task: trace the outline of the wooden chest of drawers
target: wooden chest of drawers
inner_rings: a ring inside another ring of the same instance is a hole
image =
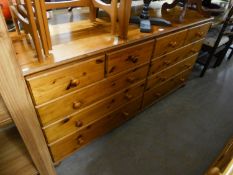
[[[196,60],[197,55],[202,45],[202,41],[210,26],[210,22],[200,25],[182,29],[176,31],[162,36],[156,36],[139,42],[133,43],[119,49],[111,49],[103,51],[103,53],[95,56],[88,57],[83,61],[69,63],[33,74],[26,76],[26,80],[31,93],[38,116],[54,162],[58,162],[88,143],[126,121],[145,108],[181,86],[184,85],[189,75]]]

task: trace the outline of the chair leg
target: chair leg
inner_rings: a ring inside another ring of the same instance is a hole
[[[205,64],[203,70],[201,72],[200,77],[203,77],[204,76],[207,69],[208,68],[211,61],[214,55],[214,52],[212,52],[209,56],[206,63]]]
[[[117,3],[119,1],[115,0],[112,0],[111,5],[112,10],[112,14],[110,14],[111,18],[111,33],[114,35],[116,32],[116,27],[118,14]]]

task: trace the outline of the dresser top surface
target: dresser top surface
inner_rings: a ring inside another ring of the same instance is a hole
[[[161,17],[172,22],[172,26],[170,27],[152,26],[152,33],[141,33],[138,25],[132,24],[129,25],[127,40],[123,40],[116,36],[111,35],[110,30],[110,22],[106,22],[104,15],[94,23],[91,23],[88,19],[88,10],[75,10],[72,15],[69,13],[61,14],[57,14],[49,25],[53,49],[50,52],[50,57],[46,59],[43,63],[39,63],[35,57],[35,53],[31,46],[25,39],[19,40],[13,40],[13,45],[16,52],[17,59],[22,69],[24,75],[27,75],[41,71],[64,64],[75,61],[81,61],[92,56],[119,49],[137,42],[139,43],[148,40],[190,27],[209,22],[213,19],[211,18],[204,18],[203,16],[192,10],[188,10],[184,20],[182,23],[178,23],[174,20],[178,15],[180,11],[176,9],[165,15],[161,15],[161,10],[158,8],[153,8],[153,3],[149,14],[153,17]],[[140,12],[143,5],[133,7],[132,12]],[[59,15],[63,16],[62,20],[59,21]],[[68,20],[73,22],[66,21]]]

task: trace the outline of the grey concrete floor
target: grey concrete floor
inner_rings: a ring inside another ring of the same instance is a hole
[[[224,62],[221,67],[213,70],[209,70],[204,78],[200,78],[193,76],[186,86],[180,89],[149,108],[125,124],[103,137],[98,139],[70,157],[66,159],[56,168],[59,175],[202,175],[220,152],[229,138],[233,136],[233,58],[230,62]]]

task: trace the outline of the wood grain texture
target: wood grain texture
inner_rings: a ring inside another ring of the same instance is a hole
[[[201,48],[203,40],[201,40],[196,42],[195,42],[185,46],[181,48],[167,54],[157,58],[153,59],[150,66],[149,75],[152,75],[157,73],[165,69],[169,66],[171,66],[189,57],[194,54],[197,54]]]
[[[63,118],[88,106],[121,90],[141,80],[145,79],[147,74],[148,68],[148,64],[143,66],[142,66],[123,73],[120,75],[114,76],[110,78],[105,79],[101,81],[79,90],[66,95],[48,103],[36,107],[38,113],[42,124],[45,126]],[[74,107],[75,103],[79,103],[81,105]]]
[[[0,49],[1,47],[0,56],[1,60],[0,65],[0,92],[3,99],[10,113],[13,120],[19,131],[34,162],[40,174],[47,175],[52,175],[56,174],[54,169],[48,149],[42,132],[39,124],[35,110],[33,105],[23,76],[16,60],[15,52],[13,48],[12,44],[7,32],[7,29],[3,15],[0,9]]]
[[[70,65],[66,65],[50,70],[30,76],[26,77],[26,79],[31,90],[34,98],[35,104],[38,105],[58,97],[64,95],[93,83],[99,81],[104,78],[104,72],[105,60],[104,55],[96,58],[86,61],[79,63],[74,63]]]
[[[114,128],[115,128],[132,117],[133,116],[138,112],[140,111],[141,107],[141,98],[139,98],[135,100],[126,105],[120,107],[113,112],[100,119],[100,120],[94,123],[87,126],[78,132],[71,135],[57,143],[51,146],[50,149],[52,153],[55,162],[59,161],[63,159],[70,154],[80,148],[89,143],[98,137],[103,136],[101,135],[105,134]]]
[[[184,71],[187,70],[191,70],[193,66],[196,61],[197,58],[197,54],[194,55],[172,66],[168,67],[164,70],[160,72],[149,77],[148,78],[147,84],[146,86],[146,90],[149,90],[153,88],[154,87],[158,86],[164,82],[165,82],[170,79],[175,75],[179,74],[179,73]]]
[[[115,75],[116,74],[120,72],[134,67],[141,64],[145,63],[149,63],[149,62],[151,58],[154,42],[154,40],[152,40],[147,42],[129,47],[113,52],[107,53],[107,76]]]
[[[10,115],[1,96],[0,94],[0,126],[3,126],[8,124],[12,122],[11,116]]]
[[[54,141],[58,140],[65,136],[77,131],[98,120],[104,116],[112,111],[113,111],[120,106],[127,104],[130,101],[143,95],[145,83],[145,80],[144,80],[134,85],[123,90],[92,105],[78,112],[73,114],[58,122],[56,122],[48,127],[44,128],[44,130],[48,143],[54,143]]]
[[[0,141],[1,145],[0,150],[0,174],[3,175],[34,175],[38,174],[38,172],[34,166],[29,154],[20,136],[15,127],[8,127],[10,128],[1,129],[0,132]]]

